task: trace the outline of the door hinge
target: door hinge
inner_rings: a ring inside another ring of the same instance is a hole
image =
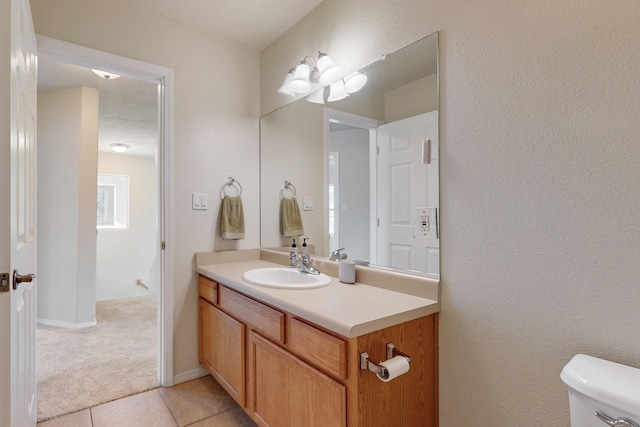
[[[0,273],[0,292],[9,292],[10,290],[10,286],[9,284],[10,280],[10,274],[8,273]]]
[[[161,250],[165,250],[166,247],[165,242],[166,241],[162,241],[161,244]]]
[[[380,148],[378,145],[376,148],[377,155],[381,154],[380,153]]]

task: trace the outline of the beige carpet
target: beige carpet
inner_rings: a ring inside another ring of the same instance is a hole
[[[154,388],[159,386],[157,368],[158,347],[157,328],[157,300],[151,296],[102,301],[96,304],[97,326],[75,330],[42,325],[38,325],[37,334],[38,400],[38,421],[42,421]]]

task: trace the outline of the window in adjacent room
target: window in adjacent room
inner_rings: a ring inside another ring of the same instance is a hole
[[[129,176],[123,175],[114,175],[98,174],[97,203],[97,229],[127,229],[129,220]]]

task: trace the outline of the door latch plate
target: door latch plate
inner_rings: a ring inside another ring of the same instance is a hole
[[[0,292],[9,292],[10,288],[10,277],[9,273],[0,273]]]

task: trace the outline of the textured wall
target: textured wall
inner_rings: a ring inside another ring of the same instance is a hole
[[[174,183],[173,225],[174,229],[174,373],[188,375],[198,369],[197,350],[197,288],[194,276],[194,252],[238,248],[253,248],[259,246],[258,158],[259,54],[220,39],[204,36],[185,27],[169,23],[132,10],[117,7],[95,0],[31,0],[36,32],[46,36],[174,69],[174,144],[173,149]],[[230,174],[242,183],[247,238],[238,242],[221,242],[217,228],[220,189]],[[191,211],[191,192],[208,192],[210,208],[206,211]]]
[[[640,224],[636,218],[640,205],[640,57],[636,51],[640,37],[640,2],[633,0],[583,0],[525,2],[521,0],[448,1],[326,0],[299,25],[262,53],[262,113],[287,100],[274,93],[288,67],[297,57],[322,49],[355,68],[430,33],[440,30],[441,88],[441,250],[443,287],[440,338],[440,426],[445,427],[513,425],[563,427],[569,424],[566,390],[558,373],[574,353],[583,352],[640,367],[640,324],[636,309],[640,300]]]

